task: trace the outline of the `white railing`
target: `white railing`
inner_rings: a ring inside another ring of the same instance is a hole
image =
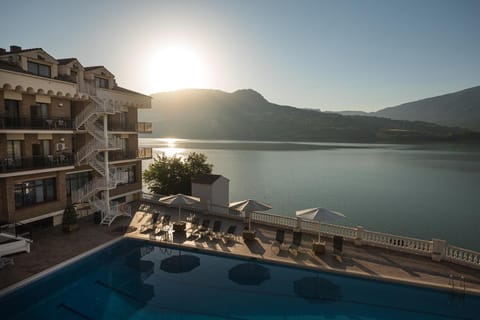
[[[290,217],[264,213],[257,212],[253,212],[252,214],[251,212],[251,218],[252,222],[257,223],[274,226],[287,227],[293,228],[296,227],[297,223],[297,219],[295,218]]]
[[[290,217],[260,212],[253,212],[250,217],[254,223],[276,227],[290,229],[295,229],[310,233],[320,233],[327,236],[339,236],[352,241],[357,245],[365,245],[414,254],[432,257],[433,260],[438,261],[444,260],[480,269],[480,252],[466,249],[450,245],[443,245],[444,241],[440,240],[426,240],[413,238],[366,230],[361,227],[349,227],[331,224],[327,224]],[[151,194],[144,194],[143,199],[147,202],[159,205],[158,199],[162,196]],[[239,218],[239,215],[225,214],[221,214],[207,210],[209,215],[214,215],[231,218]],[[434,250],[434,245],[438,245],[437,249]]]
[[[432,241],[418,239],[400,236],[377,232],[364,230],[361,242],[372,246],[381,247],[392,249],[399,251],[407,252],[425,255],[430,256],[432,253]]]
[[[91,116],[95,115],[95,111],[96,107],[95,108],[95,103],[91,103],[87,105],[87,107],[80,112],[79,113],[75,118],[75,128],[78,129],[89,119],[90,119]]]
[[[480,252],[476,252],[471,250],[466,249],[450,245],[448,245],[445,250],[445,260],[464,265],[473,266],[480,268]]]
[[[356,239],[358,236],[357,228],[348,227],[339,225],[330,224],[326,224],[322,223],[320,229],[321,233],[326,235],[333,236],[341,236],[347,239]]]

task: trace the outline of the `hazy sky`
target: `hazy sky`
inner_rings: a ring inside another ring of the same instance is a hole
[[[56,58],[77,57],[83,65],[104,65],[115,74],[119,85],[148,94],[183,86],[204,87],[232,91],[242,88],[252,88],[260,92],[269,100],[276,103],[327,110],[358,110],[371,111],[409,101],[480,85],[480,1],[443,0],[313,1],[119,1],[68,1],[17,1],[2,1],[0,12],[0,48],[15,44],[25,48],[42,47]]]

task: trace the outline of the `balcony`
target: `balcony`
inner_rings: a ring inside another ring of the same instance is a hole
[[[35,170],[49,168],[61,167],[68,166],[73,166],[74,163],[72,154],[68,153],[64,153],[59,155],[53,156],[52,155],[46,156],[38,156],[30,158],[6,158],[0,160],[0,173],[14,172],[16,171]]]
[[[144,160],[147,159],[152,159],[152,148],[143,147],[139,147],[137,151],[137,158],[140,159]]]
[[[147,133],[151,134],[153,131],[153,127],[151,122],[138,122],[137,127],[137,132],[140,133]]]
[[[73,130],[73,123],[72,119],[64,118],[56,118],[52,117],[48,118],[36,118],[12,117],[0,116],[0,129],[24,129],[47,130]]]
[[[113,121],[109,120],[108,125],[108,130],[111,131],[132,132],[136,132],[136,130],[135,126],[125,122],[119,121]]]
[[[145,148],[141,147],[137,150],[121,151],[113,151],[109,152],[109,161],[134,160],[137,159],[151,159],[152,157],[152,148]]]

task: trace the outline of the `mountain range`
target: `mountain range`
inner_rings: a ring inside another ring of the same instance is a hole
[[[275,104],[268,101],[259,93],[251,89],[244,89],[229,93],[218,90],[202,89],[186,89],[177,91],[153,94],[152,109],[141,110],[139,120],[152,122],[154,128],[153,137],[171,137],[193,139],[263,140],[280,141],[382,142],[406,142],[451,141],[479,139],[480,134],[466,129],[447,127],[427,122],[398,120],[369,116],[348,116]]]
[[[360,115],[381,117],[400,120],[421,121],[431,122],[446,126],[461,127],[468,128],[473,130],[480,131],[480,86],[476,86],[471,88],[443,95],[428,98],[391,107],[385,108],[375,112],[368,113],[356,111],[345,111],[337,113],[344,115]]]

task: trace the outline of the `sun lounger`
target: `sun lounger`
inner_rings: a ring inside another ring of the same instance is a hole
[[[284,245],[285,237],[285,230],[283,229],[277,229],[276,231],[276,235],[275,240],[272,244],[271,248],[274,253],[278,255],[282,250]]]
[[[209,233],[209,229],[210,221],[209,219],[204,219],[201,225],[192,232],[193,235],[199,235],[199,239],[205,236]]]
[[[294,231],[293,234],[293,238],[292,243],[289,248],[290,253],[294,256],[297,256],[301,246],[302,238],[303,235],[302,232],[298,231]]]
[[[158,214],[151,214],[152,217],[150,222],[143,224],[140,227],[140,232],[144,232],[146,230],[150,229],[154,229],[156,228],[157,220],[159,219],[160,215]]]
[[[225,242],[227,242],[235,239],[235,234],[237,226],[235,225],[231,225],[227,230],[224,234],[223,232],[223,238]]]

